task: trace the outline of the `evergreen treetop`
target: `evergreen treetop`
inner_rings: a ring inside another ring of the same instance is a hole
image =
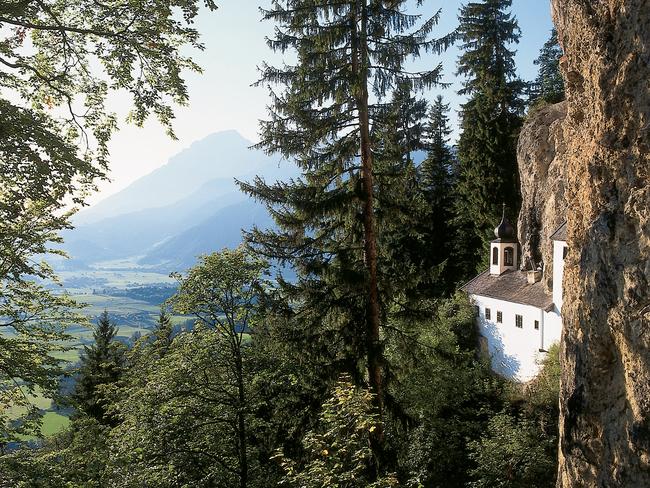
[[[115,340],[118,330],[117,326],[111,321],[106,309],[99,317],[93,335],[94,343],[90,346],[84,346],[79,375],[73,397],[79,410],[92,417],[103,424],[113,424],[115,420],[108,412],[108,388],[116,384],[122,373],[124,365],[124,348]]]
[[[552,28],[550,37],[543,46],[538,57],[533,63],[539,67],[537,78],[533,84],[533,92],[532,101],[534,105],[543,102],[552,104],[559,102],[565,99],[564,88],[564,81],[560,69],[560,58],[564,55],[558,41],[556,28]]]
[[[458,144],[459,172],[456,206],[456,223],[459,230],[455,246],[459,253],[459,264],[465,269],[468,277],[475,270],[483,255],[483,249],[491,237],[491,231],[499,221],[503,202],[515,215],[519,208],[519,188],[516,144],[522,121],[524,105],[521,95],[524,85],[515,72],[514,50],[508,48],[519,40],[520,32],[516,20],[509,12],[512,0],[485,0],[469,3],[461,8],[458,33],[463,51],[458,61],[458,73],[466,78],[460,93],[469,97],[461,108],[461,133]]]
[[[461,8],[459,18],[460,23],[457,33],[461,43],[460,48],[462,52],[458,60],[456,74],[464,77],[463,87],[458,94],[471,95],[482,93],[495,97],[517,97],[523,85],[516,75],[514,55],[516,51],[509,48],[510,45],[518,43],[521,33],[516,19],[509,11],[513,0],[484,0],[468,3]]]

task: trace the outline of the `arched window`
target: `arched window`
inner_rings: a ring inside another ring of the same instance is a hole
[[[499,251],[497,247],[495,247],[493,248],[492,257],[492,264],[494,265],[498,265],[499,255]]]
[[[511,247],[506,247],[504,251],[504,265],[507,266],[513,266],[514,258],[514,249]]]

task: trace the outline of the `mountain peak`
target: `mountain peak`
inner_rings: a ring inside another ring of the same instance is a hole
[[[150,208],[163,207],[188,196],[208,181],[218,178],[230,179],[246,177],[258,173],[263,173],[265,168],[271,164],[271,159],[260,151],[250,149],[251,143],[235,130],[226,130],[211,134],[195,142],[169,159],[167,163],[132,183],[128,187],[80,213],[74,220],[78,224],[96,222],[106,218]]]

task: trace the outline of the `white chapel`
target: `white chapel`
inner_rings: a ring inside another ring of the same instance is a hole
[[[524,382],[536,376],[540,368],[540,362],[550,346],[560,340],[562,325],[561,311],[562,303],[562,279],[567,248],[566,237],[566,223],[559,227],[551,237],[551,242],[542,244],[553,246],[553,270],[521,270],[518,265],[519,250],[514,228],[505,216],[505,208],[502,220],[495,230],[496,239],[491,242],[490,253],[490,267],[463,286],[477,310],[477,319],[482,348],[489,353],[493,370],[508,378]],[[554,284],[552,293],[547,292],[541,280],[542,273],[552,271]]]

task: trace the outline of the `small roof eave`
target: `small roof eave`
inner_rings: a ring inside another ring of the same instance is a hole
[[[567,231],[566,226],[567,222],[565,221],[551,234],[550,239],[554,241],[561,241],[566,242],[567,240]]]

